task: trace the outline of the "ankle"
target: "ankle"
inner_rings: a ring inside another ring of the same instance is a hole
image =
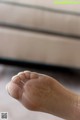
[[[77,96],[76,103],[74,105],[74,110],[73,117],[74,119],[72,120],[77,120],[75,119],[80,120],[80,96],[78,94]]]
[[[62,114],[58,116],[64,118],[62,119],[71,120],[77,120],[75,119],[80,120],[80,96],[79,96],[72,92],[68,90],[64,90],[66,91],[64,92],[66,96],[67,97],[63,98],[62,99],[63,103],[62,101],[63,105],[62,103],[61,108],[62,112],[59,111],[59,113]]]
[[[63,93],[62,91],[58,96],[58,100],[60,100],[56,102],[56,103],[58,107],[57,108],[55,104],[54,106],[54,98],[52,102],[51,101],[52,105],[51,103],[52,107],[50,105],[50,110],[49,109],[48,107],[49,113],[50,113],[54,115],[62,118],[68,120],[77,120],[75,119],[80,120],[80,115],[79,117],[80,113],[80,107],[79,109],[80,103],[80,98],[77,97],[79,96],[66,89],[65,88]],[[49,111],[51,110],[51,112]]]
[[[80,96],[76,95],[73,97],[74,101],[73,105],[71,109],[70,118],[67,120],[80,120]]]

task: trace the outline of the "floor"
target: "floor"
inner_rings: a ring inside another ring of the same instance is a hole
[[[8,112],[8,120],[64,120],[62,119],[49,114],[38,112],[33,112],[26,109],[18,102],[14,99],[10,97],[7,93],[5,88],[6,84],[10,81],[11,77],[21,71],[26,70],[25,68],[15,67],[10,66],[6,65],[4,65],[0,64],[0,100],[1,98],[0,103],[0,112]],[[43,71],[45,70],[32,69],[34,68],[31,69],[27,68],[29,70],[36,71],[42,73],[47,74],[51,76],[53,76],[57,79],[60,81],[58,82],[60,82],[73,91],[79,94],[80,94],[80,71],[76,72],[74,72],[70,71],[69,73],[67,72],[61,73],[63,72],[52,71],[52,72],[47,70]]]

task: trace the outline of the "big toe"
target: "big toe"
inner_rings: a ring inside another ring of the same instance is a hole
[[[10,82],[6,85],[6,88],[10,96],[12,96],[14,98],[19,100],[21,98],[23,90],[22,87],[23,89],[23,84],[20,79],[19,76],[15,75],[17,76],[14,76]]]

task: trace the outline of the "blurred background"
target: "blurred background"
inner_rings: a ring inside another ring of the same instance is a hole
[[[0,95],[1,99],[0,104],[0,112],[8,112],[8,116],[9,120],[18,120],[16,119],[23,120],[50,120],[62,120],[62,119],[45,113],[37,112],[33,112],[26,109],[19,103],[8,95],[5,89],[6,84],[10,81],[11,77],[21,71],[25,70],[29,70],[38,72],[49,75],[55,78],[65,86],[78,94],[80,94],[80,5],[54,5],[54,0],[21,0],[0,0]]]

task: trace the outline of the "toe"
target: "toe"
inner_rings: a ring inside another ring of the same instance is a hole
[[[31,79],[35,79],[39,77],[39,74],[35,72],[25,71],[24,72],[24,73],[26,77],[28,80]]]
[[[20,72],[19,74],[18,72],[18,75],[22,83],[25,84],[26,83],[28,79],[26,77],[24,72]]]
[[[11,82],[15,83],[16,84],[21,88],[22,88],[24,84],[19,76],[20,75],[15,75],[17,76],[13,76],[11,80]]]
[[[20,100],[22,95],[22,89],[16,84],[12,82],[11,82],[6,85],[6,89],[9,95],[16,99]]]
[[[30,76],[31,72],[29,71],[24,71],[24,74],[27,80],[31,79],[30,78]]]
[[[39,74],[35,72],[31,72],[30,77],[30,79],[37,79],[39,76]]]
[[[24,73],[25,72],[19,72],[18,75],[19,75],[21,79],[26,79],[26,77]]]

